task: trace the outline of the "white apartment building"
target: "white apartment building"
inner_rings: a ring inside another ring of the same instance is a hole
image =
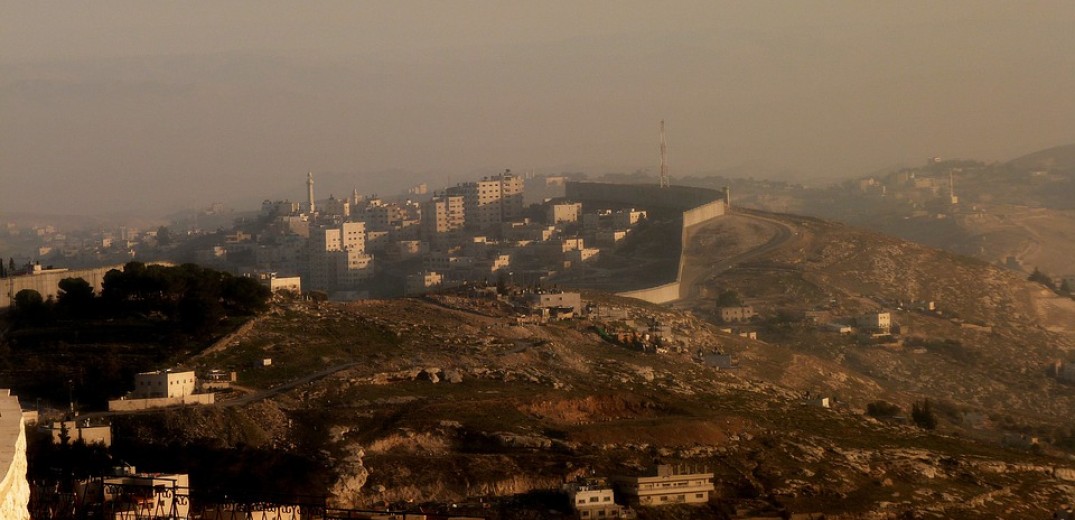
[[[614,480],[618,491],[631,503],[636,503],[643,506],[656,506],[672,504],[688,504],[708,502],[710,493],[715,489],[712,480],[714,474],[709,472],[697,472],[684,468],[680,468],[669,465],[660,465],[652,468],[648,475],[617,477]]]
[[[522,217],[524,207],[523,202],[524,181],[522,177],[512,175],[509,171],[494,177],[486,177],[479,181],[460,184],[447,190],[447,196],[463,196],[466,227],[473,229],[487,229],[499,223]]]
[[[463,229],[466,223],[465,219],[464,200],[463,195],[454,195],[440,194],[422,206],[421,219],[421,235],[425,240],[433,241],[444,235],[456,232]]]
[[[612,518],[637,518],[636,513],[631,509],[616,503],[612,487],[604,484],[596,483],[570,484],[564,486],[564,491],[567,493],[576,517],[582,520]]]
[[[309,284],[313,290],[335,291],[345,289],[353,289],[373,275],[373,258],[366,254],[366,226],[364,222],[345,222],[336,227],[322,227],[311,233],[308,264]]]

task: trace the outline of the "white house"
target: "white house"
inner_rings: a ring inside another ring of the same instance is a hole
[[[135,374],[135,387],[131,397],[135,399],[142,399],[168,397],[183,397],[194,393],[196,381],[195,371],[176,372],[165,370]]]

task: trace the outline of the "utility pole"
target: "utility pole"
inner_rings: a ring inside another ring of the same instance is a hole
[[[667,163],[667,150],[665,138],[665,126],[663,118],[660,122],[660,143],[659,147],[660,151],[660,187],[665,188],[669,186],[668,170]]]

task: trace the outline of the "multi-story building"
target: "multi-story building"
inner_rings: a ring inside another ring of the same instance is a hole
[[[340,249],[349,251],[354,250],[364,254],[365,250],[366,228],[364,222],[345,222],[340,225],[339,231],[340,235]]]
[[[714,473],[667,465],[659,465],[652,468],[646,475],[636,476],[622,476],[614,478],[616,490],[630,503],[645,506],[656,506],[672,504],[695,504],[708,502],[710,493],[715,489],[712,480]]]
[[[368,224],[370,229],[384,231],[390,230],[400,225],[404,218],[404,210],[400,205],[393,203],[386,203],[378,199],[370,199],[364,209],[362,217],[364,221]]]
[[[443,241],[443,237],[452,237],[464,228],[465,224],[464,196],[460,195],[439,194],[422,206],[421,217],[421,235],[423,239],[433,243]]]
[[[330,196],[329,199],[323,201],[319,204],[318,208],[323,215],[333,215],[343,217],[349,217],[351,213],[351,203],[347,198],[343,199],[337,199],[333,196]]]
[[[582,309],[582,302],[580,292],[550,291],[541,291],[526,294],[524,298],[531,310],[540,310],[545,311],[556,310],[558,315],[566,314],[577,315],[581,313]]]
[[[558,203],[551,203],[546,206],[546,222],[550,224],[571,223],[578,222],[582,213],[582,203],[560,202]]]
[[[321,228],[311,233],[308,264],[309,284],[314,290],[333,291],[344,289],[353,289],[362,282],[372,276],[372,257],[366,254],[366,230],[364,222],[344,222],[338,226]]]
[[[615,502],[614,491],[612,487],[602,482],[588,482],[566,484],[563,489],[567,494],[576,518],[589,520],[594,519],[615,518],[624,519],[637,517],[635,511]]]
[[[522,177],[512,175],[508,169],[504,174],[493,177],[486,177],[479,181],[460,184],[447,190],[447,196],[463,196],[466,228],[484,230],[501,223],[522,217],[524,207],[523,198],[524,181]]]
[[[307,240],[300,235],[287,235],[280,237],[275,237],[271,243],[259,245],[254,249],[254,269],[261,271],[271,271],[291,275],[296,275],[306,270],[307,250]]]

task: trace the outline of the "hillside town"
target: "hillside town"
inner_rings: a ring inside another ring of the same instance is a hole
[[[114,232],[98,232],[89,239],[73,240],[50,225],[23,231],[41,238],[40,259],[9,260],[4,276],[39,274],[66,266],[65,259],[82,256],[119,264],[145,256],[178,263],[186,261],[256,278],[275,290],[317,291],[334,300],[349,300],[371,296],[417,295],[435,288],[458,286],[466,282],[536,284],[549,280],[556,273],[596,261],[602,252],[619,244],[648,217],[646,209],[602,207],[583,209],[582,203],[555,197],[524,205],[525,178],[509,171],[475,181],[465,182],[431,193],[422,185],[396,201],[358,193],[357,189],[346,198],[316,198],[313,173],[307,175],[307,197],[303,203],[288,200],[264,201],[256,217],[235,219],[233,229],[209,232],[195,228],[183,233],[164,227],[142,231],[126,228]],[[539,177],[541,192],[563,192],[564,177]],[[21,232],[9,224],[7,233]]]

